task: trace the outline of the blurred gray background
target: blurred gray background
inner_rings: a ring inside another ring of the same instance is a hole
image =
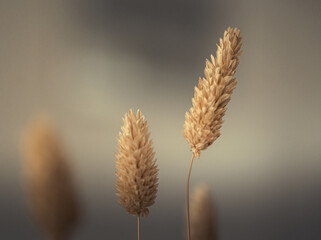
[[[129,108],[140,109],[149,123],[160,171],[158,198],[147,219],[142,220],[142,239],[184,239],[184,217],[186,178],[191,154],[187,143],[181,134],[185,112],[190,108],[193,89],[203,72],[206,58],[216,51],[216,44],[228,26],[240,28],[243,39],[243,54],[236,74],[239,82],[230,102],[220,138],[194,162],[191,187],[201,182],[209,184],[217,211],[220,240],[272,240],[321,239],[321,107],[321,1],[300,1],[280,0],[201,1],[179,0],[154,1],[142,0],[82,0],[76,1],[0,0],[0,214],[0,239],[43,239],[29,215],[26,200],[26,193],[20,149],[20,136],[31,117],[45,113],[54,121],[62,136],[71,161],[84,212],[83,221],[72,239],[136,239],[136,218],[129,215],[117,203],[114,187],[116,138],[122,124],[121,119]]]

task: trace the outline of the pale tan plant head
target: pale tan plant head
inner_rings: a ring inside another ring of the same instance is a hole
[[[56,133],[47,120],[42,118],[34,121],[28,128],[23,139],[23,154],[27,184],[27,188],[29,195],[29,201],[33,216],[43,232],[47,235],[48,239],[67,239],[79,218],[79,211],[78,204],[73,183],[71,178],[71,174],[66,157],[61,145],[61,142]]]
[[[148,209],[155,201],[158,185],[158,171],[155,156],[155,152],[153,151],[152,140],[149,139],[150,135],[147,122],[141,112],[138,110],[136,115],[130,109],[123,119],[123,125],[121,128],[122,132],[119,133],[118,145],[117,149],[119,153],[116,154],[116,177],[117,196],[119,197],[119,202],[130,214],[144,217],[148,215],[149,211]]]
[[[226,111],[226,104],[230,101],[231,95],[237,83],[237,79],[233,77],[239,62],[240,51],[242,43],[241,42],[240,31],[237,29],[228,28],[224,33],[223,39],[220,39],[220,43],[217,47],[216,55],[215,59],[211,54],[211,61],[206,60],[206,66],[204,72],[206,78],[200,79],[197,87],[195,87],[194,94],[192,101],[193,106],[188,113],[186,111],[183,134],[190,146],[194,156],[199,159],[200,155],[200,151],[204,150],[214,142],[220,135],[220,131],[223,121],[222,119]]]
[[[209,187],[205,184],[201,184],[195,188],[192,195],[191,210],[191,239],[200,240],[213,240],[217,239],[217,234],[216,236],[217,231],[215,228],[214,209],[210,192]]]

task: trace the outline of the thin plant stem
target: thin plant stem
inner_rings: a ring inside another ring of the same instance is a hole
[[[187,182],[187,230],[188,240],[191,240],[190,235],[190,221],[189,204],[189,188],[190,178],[193,162],[194,158],[194,154],[193,153],[189,169],[188,177]]]
[[[140,215],[138,215],[138,220],[137,218],[138,222],[138,240],[140,240]]]

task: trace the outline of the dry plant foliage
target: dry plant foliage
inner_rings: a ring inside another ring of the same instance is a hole
[[[75,194],[70,172],[67,160],[62,149],[60,141],[55,132],[47,122],[43,120],[38,120],[29,127],[23,140],[23,150],[26,172],[28,183],[28,190],[31,209],[36,221],[48,238],[56,240],[61,239],[65,239],[69,236],[79,217],[79,210],[77,201]]]
[[[213,206],[209,188],[205,185],[201,185],[194,189],[192,196],[191,207],[191,239],[200,240],[213,240],[217,239],[216,235],[216,231],[214,223],[214,208]]]
[[[130,214],[144,217],[148,215],[149,211],[148,209],[155,201],[158,184],[158,171],[155,156],[155,152],[153,151],[152,140],[149,139],[150,135],[147,122],[142,114],[138,109],[137,114],[136,115],[130,110],[123,119],[123,125],[121,128],[122,132],[119,133],[118,145],[117,149],[119,153],[116,154],[116,167],[117,171],[116,174],[117,178],[116,181],[117,195],[119,198],[119,202]]]
[[[226,104],[230,101],[231,95],[237,83],[237,79],[233,77],[239,62],[240,51],[242,44],[241,42],[240,31],[237,29],[228,28],[224,33],[223,39],[220,39],[220,43],[217,47],[216,55],[215,59],[211,54],[211,61],[206,60],[206,66],[204,72],[206,78],[200,79],[197,87],[195,87],[194,94],[192,101],[193,106],[188,113],[186,111],[183,134],[190,146],[193,153],[196,158],[200,158],[200,151],[204,150],[214,142],[220,135],[220,131],[223,121],[222,119],[226,111]]]

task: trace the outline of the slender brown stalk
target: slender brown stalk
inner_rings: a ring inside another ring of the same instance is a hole
[[[190,178],[193,162],[194,158],[194,154],[192,154],[192,157],[189,169],[188,177],[187,182],[187,226],[188,240],[190,240],[190,220],[189,203],[189,188]]]
[[[138,240],[140,240],[140,215],[138,215]]]

